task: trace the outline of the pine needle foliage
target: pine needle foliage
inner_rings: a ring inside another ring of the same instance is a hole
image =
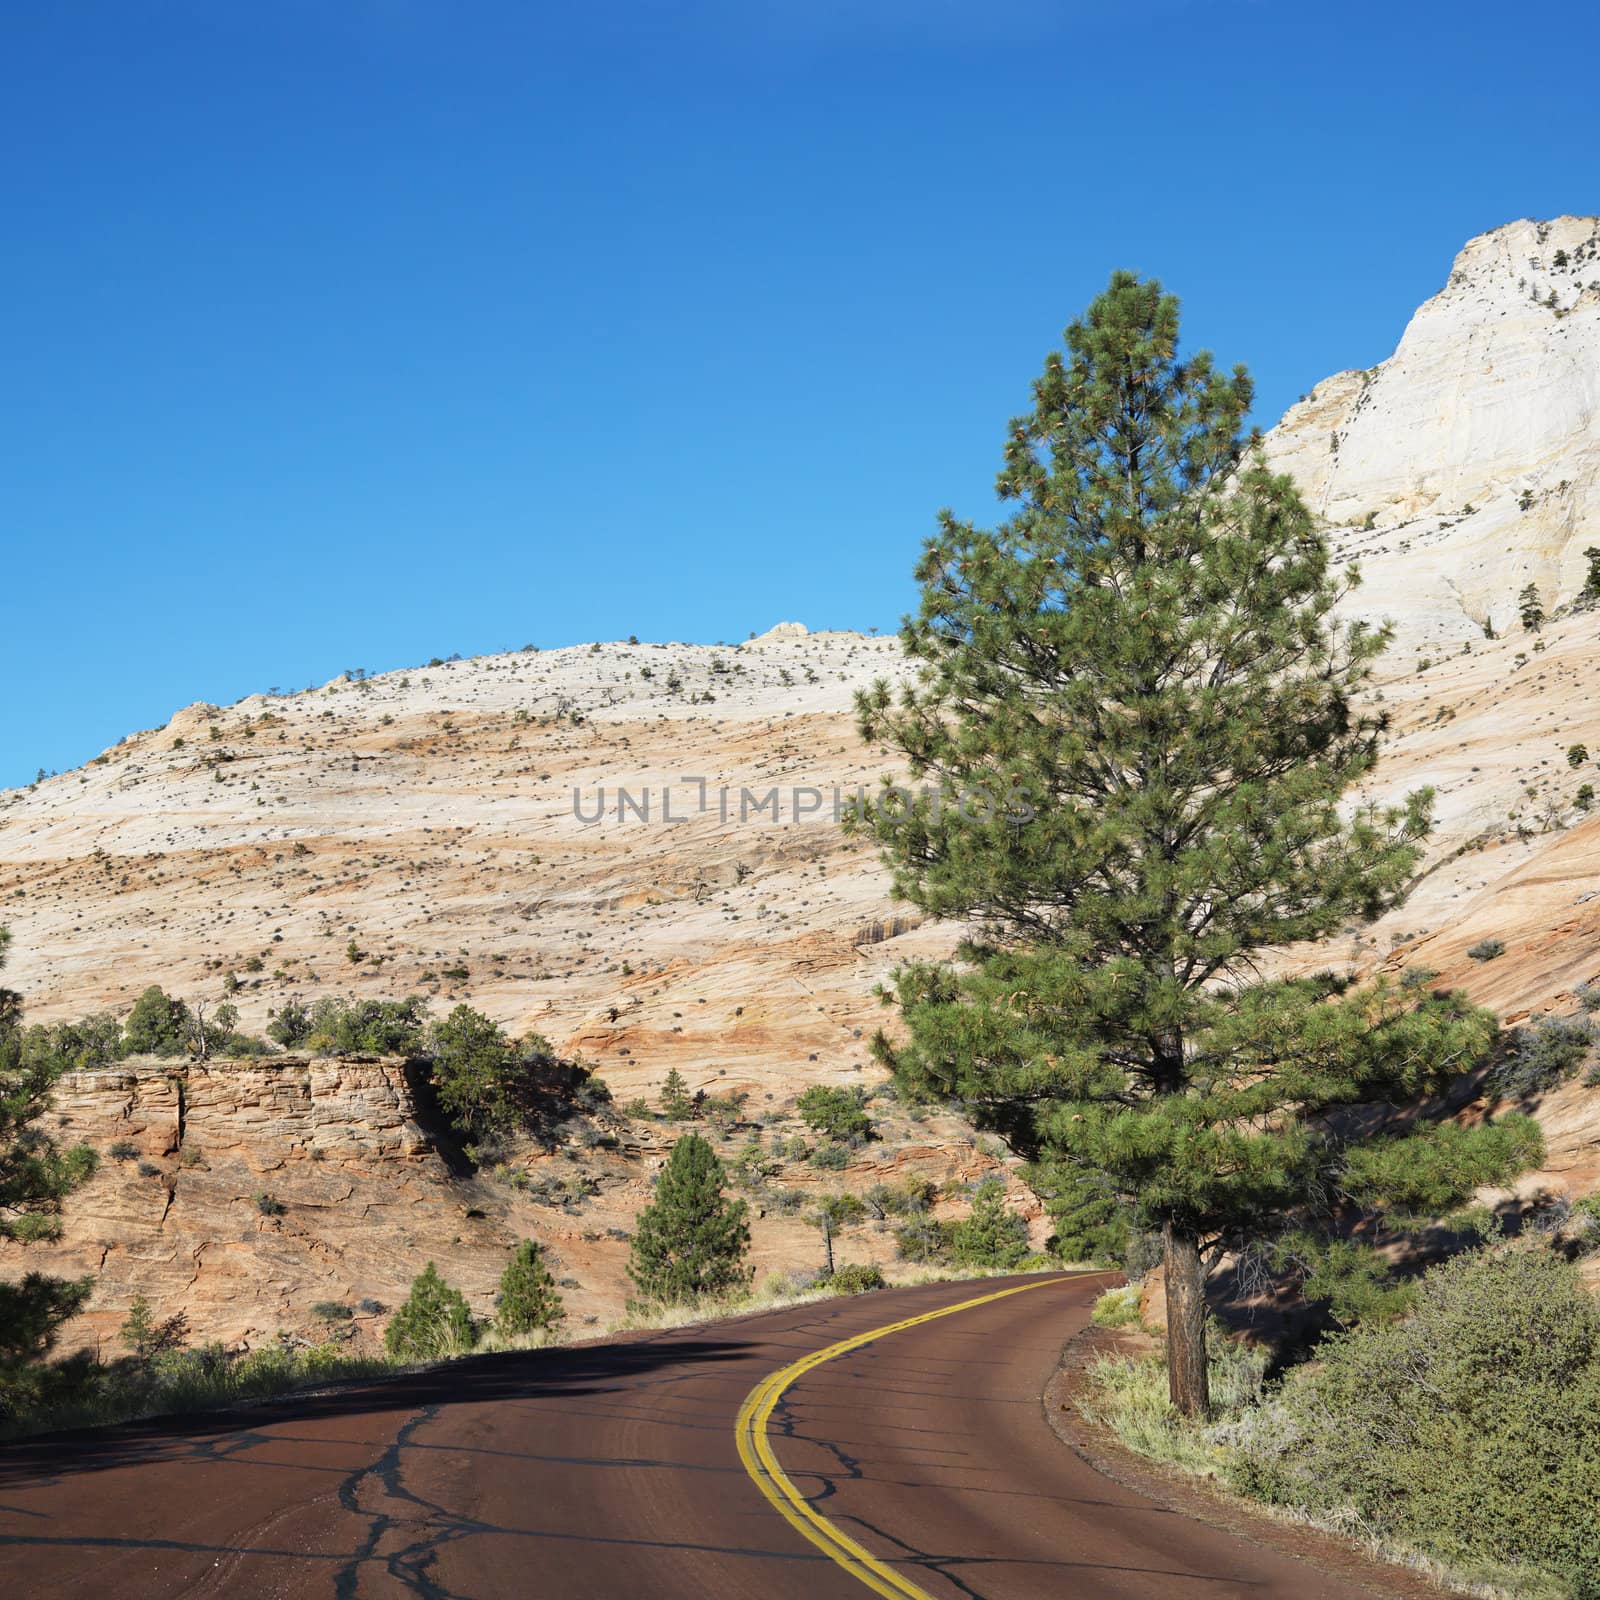
[[[899,694],[881,682],[857,699],[862,733],[906,757],[918,790],[886,788],[855,823],[879,839],[901,899],[977,928],[957,965],[911,964],[893,978],[908,1038],[875,1046],[909,1096],[958,1102],[1042,1170],[1106,1180],[1132,1205],[1134,1225],[1165,1234],[1172,1397],[1186,1413],[1205,1409],[1204,1258],[1272,1229],[1309,1201],[1337,1201],[1343,1144],[1326,1117],[1332,1108],[1425,1095],[1481,1056],[1493,1023],[1456,997],[1379,988],[1352,993],[1332,978],[1258,981],[1256,959],[1264,949],[1324,938],[1402,902],[1429,827],[1432,793],[1424,788],[1391,805],[1340,806],[1350,789],[1373,773],[1387,717],[1362,691],[1389,633],[1334,613],[1359,574],[1339,568],[1289,478],[1271,473],[1245,424],[1253,389],[1243,367],[1224,375],[1205,352],[1180,356],[1178,302],[1157,284],[1120,271],[1046,362],[1029,412],[1011,421],[997,488],[1013,514],[991,530],[943,513],[916,569],[922,603],[900,634],[920,673]]]
[[[653,1202],[639,1214],[630,1253],[629,1276],[644,1302],[679,1304],[747,1286],[752,1273],[744,1263],[750,1241],[747,1204],[724,1195],[724,1169],[711,1145],[697,1134],[690,1134],[677,1141],[657,1181]]]
[[[471,1349],[477,1342],[478,1330],[464,1295],[444,1281],[431,1260],[413,1282],[408,1299],[395,1313],[384,1333],[385,1348],[392,1357],[415,1360],[437,1360]]]
[[[495,1326],[501,1334],[513,1337],[556,1328],[566,1316],[562,1299],[536,1240],[523,1240],[501,1276]]]
[[[956,1262],[965,1265],[998,1268],[1016,1268],[1031,1255],[1026,1227],[1021,1218],[1006,1207],[1004,1185],[993,1179],[986,1179],[974,1191],[972,1209],[967,1217],[954,1224],[950,1231],[951,1254]]]

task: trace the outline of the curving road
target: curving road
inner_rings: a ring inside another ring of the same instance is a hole
[[[1381,1593],[1164,1508],[1098,1473],[1059,1441],[1044,1419],[1040,1393],[1103,1279],[1056,1277],[928,1286],[833,1300],[715,1325],[537,1354],[486,1357],[423,1375],[233,1414],[0,1448],[0,1553],[8,1599],[62,1594],[116,1600],[185,1595],[496,1600],[500,1597],[678,1600],[859,1600],[867,1594],[959,1598],[1264,1596],[1340,1600]]]

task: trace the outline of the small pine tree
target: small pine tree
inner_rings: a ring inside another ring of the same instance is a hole
[[[521,1074],[514,1047],[497,1022],[461,1003],[431,1029],[430,1044],[433,1054],[433,1076],[440,1104],[463,1134],[482,1139],[511,1128],[517,1117],[517,1098]]]
[[[655,1199],[638,1217],[627,1271],[644,1301],[682,1303],[744,1287],[751,1275],[744,1263],[750,1240],[745,1202],[724,1197],[724,1169],[709,1142],[691,1133],[677,1142],[656,1184]]]
[[[1583,600],[1600,600],[1600,547],[1589,546],[1583,552],[1588,564],[1585,582],[1581,594]]]
[[[190,1035],[190,1020],[187,1006],[180,1000],[170,997],[158,986],[152,985],[141,994],[124,1026],[125,1051],[129,1055],[144,1054],[167,1056],[182,1054]]]
[[[1539,632],[1545,619],[1545,614],[1536,584],[1530,583],[1520,593],[1518,599],[1519,616],[1526,631]]]
[[[950,1233],[952,1256],[963,1265],[1005,1268],[1018,1267],[1031,1254],[1025,1225],[1020,1217],[1006,1208],[1003,1184],[990,1177],[980,1183],[973,1196],[973,1205],[969,1216],[954,1225]]]
[[[1589,758],[1588,748],[1583,743],[1576,743],[1569,747],[1566,753],[1566,759],[1569,766],[1575,769],[1583,765]]]
[[[131,1305],[127,1316],[120,1328],[119,1335],[124,1346],[135,1358],[144,1359],[153,1340],[155,1329],[155,1323],[146,1297],[141,1294],[136,1296]]]
[[[442,1279],[431,1260],[413,1283],[408,1299],[395,1314],[385,1332],[384,1344],[390,1355],[403,1359],[432,1360],[471,1348],[477,1341],[478,1330],[464,1296]]]
[[[147,1298],[141,1293],[132,1302],[128,1315],[119,1331],[122,1342],[134,1357],[144,1363],[169,1352],[180,1349],[188,1342],[187,1315],[181,1311],[158,1322],[151,1312]]]
[[[682,1074],[675,1067],[670,1070],[662,1088],[661,1105],[663,1115],[671,1120],[685,1120],[692,1115],[694,1107]]]
[[[537,1243],[532,1240],[523,1240],[500,1278],[496,1328],[503,1335],[513,1337],[555,1329],[565,1317],[564,1305]]]

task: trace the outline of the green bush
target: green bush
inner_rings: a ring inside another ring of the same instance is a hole
[[[870,1187],[864,1197],[868,1206],[880,1216],[916,1216],[925,1212],[936,1194],[936,1188],[930,1180],[912,1174],[894,1185],[879,1183]]]
[[[495,1326],[502,1336],[516,1337],[555,1329],[566,1316],[563,1303],[537,1243],[524,1239],[518,1247],[500,1280]]]
[[[428,1043],[433,1060],[433,1080],[441,1107],[463,1134],[481,1140],[509,1130],[515,1120],[515,1097],[521,1073],[511,1040],[496,1022],[463,1003],[430,1028]]]
[[[900,1259],[919,1264],[930,1264],[947,1260],[950,1253],[950,1225],[939,1221],[924,1212],[895,1230],[896,1249]]]
[[[1476,943],[1467,949],[1466,953],[1469,958],[1482,963],[1496,959],[1504,954],[1506,947],[1503,941],[1497,938],[1487,938]]]
[[[1363,1328],[1323,1343],[1319,1369],[1287,1384],[1272,1403],[1222,1436],[1233,1482],[1250,1494],[1338,1521],[1356,1520],[1448,1562],[1518,1565],[1558,1575],[1577,1597],[1600,1597],[1600,1310],[1573,1266],[1542,1247],[1467,1253],[1431,1271],[1420,1284],[1414,1316],[1396,1326]]]
[[[287,1050],[297,1049],[309,1039],[312,1031],[312,1015],[309,1009],[297,999],[291,999],[278,1008],[266,1030],[267,1036]]]
[[[188,1007],[180,1000],[168,997],[159,986],[152,985],[141,994],[127,1020],[124,1030],[124,1052],[129,1055],[142,1054],[170,1056],[182,1053],[186,1045],[190,1021]]]
[[[798,1114],[811,1130],[844,1145],[860,1145],[872,1136],[873,1126],[865,1110],[865,1094],[862,1090],[813,1085],[800,1094],[797,1104]]]
[[[399,1001],[323,998],[315,1005],[303,1042],[312,1049],[329,1054],[372,1054],[414,1056],[421,1050],[427,1002],[420,996],[408,996]]]
[[[643,1301],[678,1304],[747,1287],[751,1274],[744,1262],[750,1245],[747,1204],[724,1197],[724,1170],[711,1145],[692,1133],[677,1141],[657,1181],[654,1200],[638,1216],[627,1270]]]
[[[827,1287],[840,1294],[856,1294],[886,1288],[887,1283],[880,1268],[876,1265],[852,1264],[837,1268],[830,1278],[825,1280]]]
[[[1096,1325],[1113,1328],[1133,1325],[1140,1322],[1140,1287],[1134,1283],[1108,1289],[1095,1300],[1090,1319]]]
[[[991,1178],[983,1181],[974,1192],[972,1210],[968,1217],[954,1224],[950,1230],[950,1248],[955,1261],[965,1265],[1015,1269],[1031,1255],[1026,1227],[1021,1218],[1007,1209],[1004,1200],[1004,1187],[998,1180]]]
[[[817,1146],[807,1158],[810,1165],[819,1169],[835,1171],[845,1169],[850,1164],[850,1151],[844,1144],[830,1142]]]
[[[392,1357],[415,1360],[436,1360],[471,1349],[477,1342],[479,1332],[463,1295],[443,1281],[431,1261],[414,1281],[407,1301],[397,1310],[385,1331],[384,1346]]]

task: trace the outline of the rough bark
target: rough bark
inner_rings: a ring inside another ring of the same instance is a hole
[[[1170,1220],[1164,1228],[1165,1280],[1169,1393],[1172,1404],[1183,1416],[1200,1417],[1209,1412],[1209,1386],[1205,1333],[1204,1269],[1197,1236]]]

